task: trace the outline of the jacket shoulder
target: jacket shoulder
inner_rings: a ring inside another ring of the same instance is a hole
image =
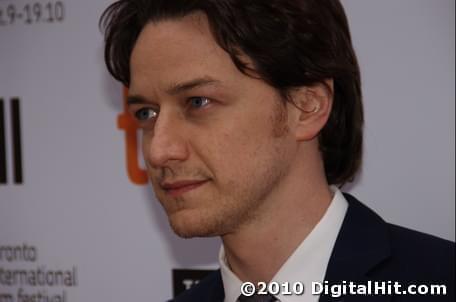
[[[396,267],[398,271],[408,272],[408,274],[415,276],[415,278],[423,280],[454,280],[455,254],[455,243],[447,240],[442,239],[432,235],[423,233],[400,226],[388,223],[388,227],[391,245],[391,252],[390,265]]]
[[[344,194],[349,205],[344,221],[335,244],[327,269],[325,279],[337,284],[342,280],[354,280],[365,282],[369,280],[376,281],[386,281],[399,282],[402,286],[409,285],[444,285],[447,294],[443,296],[421,296],[423,297],[405,295],[397,298],[393,301],[454,301],[455,283],[455,243],[437,237],[385,222],[380,216],[349,194]]]
[[[349,203],[349,207],[335,247],[336,252],[333,263],[337,269],[355,269],[360,273],[364,272],[371,278],[390,280],[415,281],[446,281],[450,284],[454,281],[455,263],[455,243],[438,237],[413,230],[393,224],[385,222],[380,216],[349,194],[343,194]],[[334,269],[333,274],[339,277],[344,277]],[[362,269],[357,269],[360,265],[365,267]],[[355,258],[357,262],[350,262]]]

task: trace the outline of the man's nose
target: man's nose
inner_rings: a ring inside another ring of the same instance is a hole
[[[146,152],[145,157],[149,162],[152,167],[159,168],[166,166],[171,161],[183,161],[187,159],[189,154],[184,132],[183,131],[182,123],[178,118],[174,118],[162,115],[159,115],[155,123],[153,133],[149,133],[150,137],[145,138],[144,152]]]

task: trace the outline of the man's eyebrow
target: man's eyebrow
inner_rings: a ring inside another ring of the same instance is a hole
[[[166,91],[168,94],[173,95],[181,93],[185,91],[193,89],[199,87],[209,85],[216,85],[221,83],[221,82],[208,76],[198,78],[194,79],[184,82],[172,84]]]
[[[150,103],[143,97],[139,95],[131,95],[127,96],[127,101],[126,99],[127,105],[141,104]]]
[[[175,83],[169,86],[166,90],[167,93],[171,95],[175,95],[198,87],[210,85],[217,85],[221,83],[220,81],[207,76],[202,77],[183,82],[179,83]],[[140,95],[133,95],[135,94],[127,96],[127,105],[142,104],[149,104],[152,103],[144,97]]]

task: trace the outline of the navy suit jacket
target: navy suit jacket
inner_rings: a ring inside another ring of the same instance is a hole
[[[349,302],[353,301],[374,302],[382,302],[449,301],[454,302],[455,296],[454,290],[455,284],[455,246],[454,242],[447,241],[436,237],[387,223],[370,209],[348,194],[344,194],[349,206],[330,258],[325,277],[328,282],[336,284],[343,280],[365,283],[369,280],[398,281],[403,285],[412,284],[445,284],[447,288],[447,295],[443,296],[418,295],[378,296],[345,296],[334,298],[327,296],[320,296],[320,302]],[[178,302],[223,302],[224,292],[220,269],[204,279],[197,285],[186,291],[172,301]],[[288,280],[291,282],[300,280]]]

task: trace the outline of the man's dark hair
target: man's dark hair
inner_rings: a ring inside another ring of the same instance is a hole
[[[126,86],[130,85],[130,70],[129,63],[132,50],[140,33],[147,23],[179,18],[195,12],[202,12],[206,14],[214,37],[220,47],[228,53],[239,70],[249,76],[249,68],[241,58],[244,53],[253,61],[255,74],[285,96],[295,88],[317,84],[329,79],[334,79],[334,94],[333,107],[327,123],[319,135],[319,147],[323,157],[325,172],[328,183],[341,185],[352,180],[361,165],[362,157],[362,144],[363,116],[360,71],[352,44],[348,23],[344,10],[339,0],[135,0],[119,0],[108,7],[100,19],[100,25],[105,29],[105,59],[109,72]]]

